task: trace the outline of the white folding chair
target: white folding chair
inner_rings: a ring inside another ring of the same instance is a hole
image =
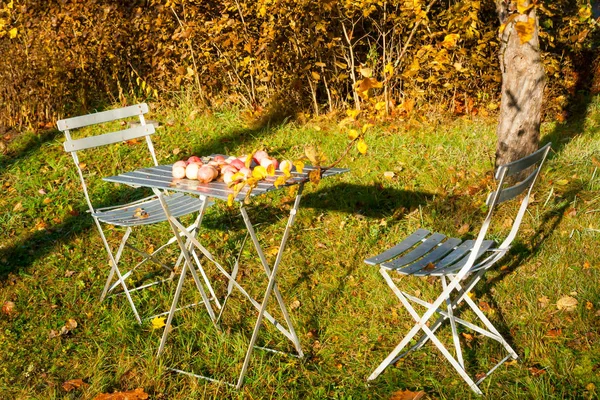
[[[468,384],[475,393],[482,394],[478,385],[497,368],[510,358],[517,359],[518,355],[505,340],[468,294],[481,279],[484,273],[506,254],[517,233],[529,202],[531,191],[550,148],[550,143],[534,153],[521,159],[499,167],[495,177],[498,182],[497,189],[488,196],[487,203],[489,210],[476,239],[464,241],[420,229],[395,246],[380,254],[364,261],[370,265],[379,265],[382,276],[416,323],[403,339],[367,379],[372,380],[378,377],[386,368],[413,350],[421,348],[430,339]],[[457,325],[499,342],[508,354],[486,373],[473,380],[467,372],[465,367]],[[502,243],[498,247],[493,240],[485,240],[494,212],[498,205],[514,199],[525,191],[526,195],[522,199],[511,229]],[[441,282],[441,294],[431,303],[399,289],[389,273],[396,273],[421,277],[438,277]],[[449,322],[451,328],[455,355],[453,356],[435,334],[444,322]],[[472,310],[478,320],[477,324],[458,317],[459,307],[465,304]],[[404,353],[400,354],[420,330],[424,332],[422,337]],[[426,310],[423,314],[419,315],[411,303],[423,306]],[[513,185],[505,183],[519,178],[526,173],[526,178]],[[429,322],[435,313],[439,315],[435,321]]]
[[[85,173],[79,160],[78,151],[144,138],[153,164],[158,165],[153,145],[150,137],[155,131],[154,125],[145,123],[144,114],[149,111],[146,103],[57,121],[58,128],[65,136],[64,149],[72,155],[82,186],[86,201],[107,253],[111,267],[100,300],[117,287],[121,286],[139,324],[141,319],[129,292],[143,289],[160,282],[155,282],[131,289],[127,287],[126,280],[137,268],[150,260],[171,271],[170,280],[174,270],[155,257],[159,252],[176,241],[174,237],[150,254],[129,244],[129,239],[133,228],[162,222],[168,220],[156,195],[150,196],[130,203],[97,209],[90,197]],[[139,116],[139,126],[102,134],[72,139],[70,130],[109,122]],[[179,217],[202,210],[206,207],[203,199],[181,193],[164,196],[173,215]],[[125,247],[142,256],[142,260],[124,275],[119,268],[119,263]],[[125,230],[116,249],[112,249],[107,239],[108,232],[102,225],[123,227]],[[192,232],[196,231],[200,222],[200,215],[188,229]],[[180,254],[176,266],[183,260]],[[113,282],[116,273],[117,279]]]

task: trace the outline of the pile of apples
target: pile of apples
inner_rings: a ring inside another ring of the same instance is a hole
[[[183,160],[175,162],[172,167],[172,176],[177,179],[187,178],[188,179],[197,180],[202,183],[208,183],[220,177],[228,185],[235,181],[242,180],[252,176],[252,169],[260,165],[267,171],[273,171],[268,175],[274,175],[274,171],[277,169],[290,172],[293,163],[289,160],[284,160],[280,163],[274,158],[269,156],[265,150],[256,151],[252,156],[252,161],[249,168],[246,165],[247,156],[225,158],[225,157],[219,154],[205,164],[200,157],[194,156],[189,157],[186,162]]]

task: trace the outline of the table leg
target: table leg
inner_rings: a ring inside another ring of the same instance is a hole
[[[244,216],[244,220],[259,254],[264,268],[267,273],[269,280],[249,345],[236,387],[238,390],[242,387],[244,379],[258,335],[270,296],[272,291],[274,291],[282,312],[290,330],[294,338],[294,344],[301,357],[303,355],[298,338],[294,330],[281,295],[276,287],[276,277],[285,246],[287,242],[292,224],[293,224],[299,206],[304,184],[301,183],[293,206],[290,212],[288,220],[281,242],[275,262],[270,272],[265,258],[243,205],[241,207],[242,215]]]
[[[209,299],[206,294],[195,271],[194,264],[188,248],[181,237],[178,225],[175,218],[171,214],[161,191],[157,189],[153,189],[159,200],[163,208],[175,237],[178,244],[184,256],[185,261],[182,269],[181,274],[176,291],[166,323],[157,356],[161,355],[168,336],[173,316],[176,310],[186,272],[186,268],[189,268],[199,291],[211,320],[217,329],[216,318]],[[207,204],[207,199],[204,199],[203,206],[199,212],[203,215]]]

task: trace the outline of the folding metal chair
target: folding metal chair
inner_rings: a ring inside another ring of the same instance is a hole
[[[141,325],[141,319],[129,292],[143,289],[161,282],[155,282],[131,289],[127,287],[126,280],[137,268],[150,260],[157,263],[171,272],[169,279],[173,279],[173,269],[156,258],[157,253],[176,241],[174,237],[150,254],[130,244],[129,239],[134,227],[153,224],[166,221],[167,217],[156,195],[144,198],[130,203],[103,208],[96,208],[90,197],[86,180],[86,175],[82,169],[78,155],[79,151],[133,140],[144,137],[153,165],[158,165],[153,145],[150,137],[155,131],[154,125],[145,123],[144,114],[148,112],[148,107],[146,103],[57,121],[58,128],[65,136],[64,149],[72,155],[82,186],[86,201],[107,253],[111,267],[100,300],[117,287],[121,286],[137,320]],[[138,126],[103,134],[75,139],[71,138],[71,130],[136,116],[140,118]],[[174,216],[183,216],[203,209],[205,200],[181,193],[176,193],[164,197]],[[120,271],[119,262],[126,247],[144,258],[125,274]],[[112,249],[107,239],[107,233],[102,225],[125,227],[125,230],[116,249]],[[188,229],[192,232],[196,231],[200,222],[200,215]],[[175,264],[177,267],[182,260],[181,254]],[[116,273],[117,279],[113,282]]]
[[[476,240],[462,240],[420,229],[392,248],[374,257],[364,260],[368,265],[380,265],[380,272],[387,283],[416,322],[414,326],[403,339],[367,379],[371,380],[377,378],[386,368],[413,350],[421,348],[430,339],[468,384],[475,393],[482,394],[478,385],[497,368],[510,358],[517,359],[518,355],[510,346],[475,303],[468,294],[481,279],[484,273],[505,255],[516,236],[529,202],[531,192],[551,145],[549,143],[534,153],[521,159],[499,167],[495,176],[498,183],[497,189],[489,195],[486,202],[489,209]],[[465,367],[457,324],[500,343],[508,354],[486,373],[478,376],[475,382],[468,374]],[[441,294],[431,303],[400,290],[390,275],[392,272],[421,277],[438,277],[441,281]],[[493,240],[485,240],[495,209],[499,205],[513,199],[525,192],[526,194],[522,199],[511,229],[502,243],[498,247]],[[451,354],[435,334],[444,322],[449,322],[451,327],[455,356]],[[467,305],[474,313],[479,322],[474,323],[458,317],[458,306]],[[400,354],[420,330],[424,334],[404,353]],[[529,174],[523,180],[513,185],[507,184],[508,178],[518,179],[525,174]],[[420,316],[411,303],[425,307],[426,311]],[[435,313],[439,315],[435,321],[429,322]]]

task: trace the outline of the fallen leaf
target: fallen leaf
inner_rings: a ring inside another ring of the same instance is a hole
[[[585,309],[586,308],[588,310],[593,310],[593,303],[589,301],[586,301]]]
[[[13,212],[17,212],[23,210],[23,207],[21,202],[18,202],[13,208]]]
[[[118,392],[107,394],[100,394],[96,396],[93,400],[145,400],[149,398],[148,394],[144,390],[143,388],[138,388],[132,391]]]
[[[290,309],[295,310],[293,309],[298,309],[301,305],[301,304],[299,300],[294,300],[290,305]]]
[[[77,322],[73,319],[69,319],[65,325],[65,326],[69,331],[73,330],[78,326]]]
[[[435,264],[434,264],[430,262],[424,267],[424,270],[431,271],[429,270],[434,270],[435,268]]]
[[[84,388],[90,385],[86,383],[81,379],[73,379],[71,380],[66,381],[62,384],[62,388],[67,392],[84,387]]]
[[[389,180],[393,180],[393,178],[397,175],[392,171],[387,171],[383,173],[384,178],[385,178]]]
[[[528,369],[532,375],[533,376],[538,376],[542,375],[546,373],[546,370],[544,369],[539,369],[535,367],[530,367]]]
[[[481,310],[482,311],[486,313],[491,312],[492,310],[489,304],[490,303],[488,303],[484,301],[480,301],[479,303],[479,307]]]
[[[583,269],[589,269],[591,265],[590,264],[588,261],[585,261],[583,265]]]
[[[152,319],[152,328],[155,329],[159,329],[165,326],[166,325],[165,321],[167,319],[164,317],[154,317],[156,318]]]
[[[402,391],[397,391],[391,394],[390,400],[416,400],[420,399],[425,395],[424,391],[413,392],[408,390],[400,390]]]
[[[14,302],[10,301],[5,301],[2,307],[2,313],[8,316],[11,316],[14,312],[15,305]]]
[[[467,342],[471,342],[474,338],[474,336],[472,334],[466,333],[463,332],[462,335],[464,337]]]
[[[564,186],[568,184],[570,182],[566,179],[562,179],[555,182],[558,185]]]
[[[574,298],[570,296],[564,296],[558,300],[556,304],[556,305],[559,310],[563,310],[569,312],[574,311],[578,303],[578,301]]]
[[[39,189],[38,192],[39,194],[44,195],[46,194],[46,191],[42,188],[43,189]]]
[[[551,329],[545,334],[550,337],[555,337],[562,336],[562,329],[560,328],[552,328],[554,329]]]
[[[538,305],[542,308],[543,308],[547,307],[550,301],[548,297],[547,296],[543,296],[539,298],[538,299]]]
[[[470,231],[470,225],[468,224],[464,224],[458,229],[457,233],[460,235],[463,235]]]

